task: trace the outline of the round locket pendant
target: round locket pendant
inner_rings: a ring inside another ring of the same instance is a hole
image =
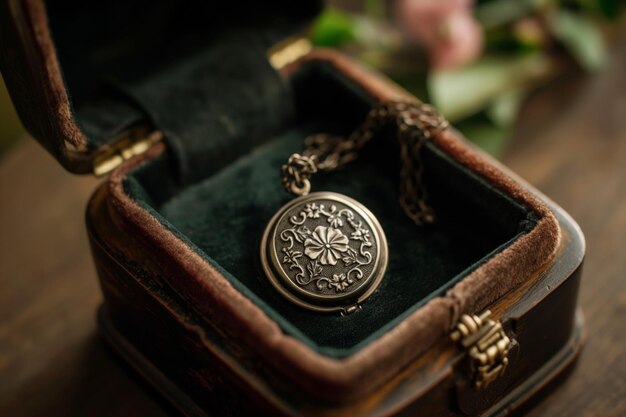
[[[337,193],[327,192],[317,192],[296,198],[285,205],[275,214],[266,227],[262,239],[260,252],[262,265],[269,280],[276,289],[289,300],[303,307],[320,312],[330,312],[335,311],[352,312],[377,289],[387,268],[388,250],[386,238],[378,221],[368,209],[353,199]]]

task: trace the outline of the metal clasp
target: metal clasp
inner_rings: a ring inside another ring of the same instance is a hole
[[[474,388],[482,389],[501,376],[505,371],[509,363],[508,353],[513,343],[504,331],[501,322],[490,319],[491,311],[487,310],[479,315],[462,315],[451,335],[451,339],[466,349],[470,359],[473,372]]]
[[[361,309],[361,305],[357,303],[343,308],[342,312],[341,310],[341,315],[343,316],[351,314]]]

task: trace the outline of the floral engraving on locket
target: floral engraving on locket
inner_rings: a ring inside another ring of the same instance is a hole
[[[282,255],[281,263],[286,274],[301,287],[318,294],[335,294],[350,291],[365,276],[371,274],[372,266],[377,250],[376,244],[372,241],[370,228],[350,208],[335,202],[323,200],[319,202],[310,202],[296,208],[278,225],[277,244]]]
[[[314,304],[326,305],[334,301],[345,304],[356,299],[370,288],[373,283],[381,278],[386,266],[387,251],[386,242],[379,224],[370,212],[357,202],[347,197],[333,193],[315,193],[297,199],[283,208],[268,226],[267,241],[271,262],[270,275],[275,278],[273,282],[292,294]]]

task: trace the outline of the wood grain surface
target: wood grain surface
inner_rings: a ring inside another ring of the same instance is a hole
[[[170,415],[175,413],[107,350],[96,335],[95,312],[101,298],[88,247],[83,218],[86,202],[99,181],[92,178],[78,178],[67,173],[31,139],[23,141],[0,161],[0,416],[155,416]],[[588,341],[577,366],[569,378],[529,411],[530,416],[626,416],[626,38],[616,46],[609,68],[593,78],[574,71],[534,94],[525,105],[512,142],[502,161],[561,205],[578,221],[586,235],[588,248],[580,300],[586,316]]]

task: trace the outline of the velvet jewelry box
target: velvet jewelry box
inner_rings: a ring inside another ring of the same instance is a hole
[[[302,27],[320,10],[317,2],[247,2],[220,6],[182,2],[119,1],[96,3],[13,0],[1,4],[1,71],[24,125],[68,171],[108,176],[89,202],[86,218],[93,254],[105,299],[99,314],[101,333],[116,351],[185,415],[385,416],[398,415],[504,415],[520,406],[553,381],[572,363],[581,346],[581,319],[575,308],[585,241],[575,222],[558,206],[489,157],[472,148],[452,127],[434,136],[423,148],[424,182],[438,219],[433,225],[415,226],[398,205],[399,175],[398,147],[393,131],[383,131],[347,168],[318,177],[314,187],[351,196],[365,204],[379,219],[389,242],[388,268],[379,289],[356,311],[348,314],[320,314],[289,303],[270,286],[257,258],[265,223],[290,198],[280,184],[279,169],[289,155],[300,150],[305,136],[321,132],[345,134],[359,125],[375,104],[408,96],[406,91],[332,50],[310,50],[301,42],[280,42]],[[267,50],[278,44],[273,56],[286,64],[271,66]]]

